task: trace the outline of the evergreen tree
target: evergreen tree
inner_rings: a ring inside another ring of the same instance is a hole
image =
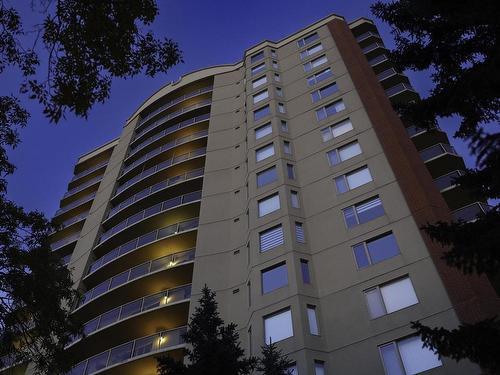
[[[270,342],[262,347],[262,358],[259,358],[259,363],[257,367],[258,372],[259,370],[264,375],[292,375],[291,368],[293,366],[294,362],[290,360],[287,356],[283,354],[281,350],[277,347],[275,343]]]

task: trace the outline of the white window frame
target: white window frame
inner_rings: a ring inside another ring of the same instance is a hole
[[[350,119],[348,118],[329,126],[325,128],[320,130],[323,142],[326,142],[354,130],[354,127]],[[339,132],[340,128],[342,130]]]
[[[328,62],[328,57],[327,59],[326,55],[322,55],[302,65],[305,72],[309,72]]]

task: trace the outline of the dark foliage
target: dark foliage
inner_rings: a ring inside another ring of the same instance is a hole
[[[290,369],[293,366],[294,362],[290,360],[287,356],[283,354],[281,350],[277,347],[275,343],[269,343],[262,347],[262,356],[259,360],[259,363],[256,370],[260,371],[264,375],[291,375],[292,373]]]

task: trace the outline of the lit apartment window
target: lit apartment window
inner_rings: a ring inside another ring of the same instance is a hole
[[[291,143],[288,141],[283,141],[284,153],[286,154],[290,154],[288,155],[292,154],[292,152]]]
[[[277,169],[276,171],[276,166],[267,169],[263,171],[257,173],[257,187],[260,187],[259,188],[272,183],[278,180]]]
[[[288,164],[286,165],[287,169],[287,175],[288,179],[295,179],[295,175],[294,166],[292,164]]]
[[[274,69],[278,69],[278,62],[274,60],[272,60],[272,65]]]
[[[300,259],[300,264],[302,279],[305,284],[310,284],[311,282],[310,272],[309,268],[309,264],[308,260],[304,259]]]
[[[319,37],[318,33],[315,32],[315,33],[309,35],[297,41],[297,44],[299,48],[303,47],[319,39]]]
[[[359,144],[356,140],[346,145],[333,150],[327,152],[327,156],[329,163],[333,166],[361,154],[362,152]]]
[[[258,74],[260,72],[264,71],[266,67],[265,62],[262,63],[252,68],[251,69],[251,74],[252,76]]]
[[[269,122],[255,129],[255,136],[256,140],[262,138],[267,135],[272,134],[272,126],[271,122]]]
[[[281,120],[281,129],[283,132],[287,132],[289,131],[288,127],[288,123],[284,120]]]
[[[258,121],[263,118],[269,115],[270,115],[270,109],[269,105],[267,105],[255,111],[254,112],[254,121]]]
[[[411,281],[409,277],[405,277],[400,279],[386,283],[368,290],[364,291],[371,319],[377,318],[416,304],[419,303]]]
[[[264,317],[264,321],[265,339],[266,343],[277,342],[293,336],[293,326],[291,310],[289,309],[269,315]]]
[[[365,166],[360,168],[341,176],[335,178],[335,183],[338,194],[343,193],[368,183],[373,180],[369,170],[367,166]]]
[[[274,148],[274,144],[272,143],[269,144],[260,148],[256,150],[256,161],[258,162],[263,160],[274,155],[275,153]]]
[[[267,83],[267,78],[265,75],[253,81],[252,82],[252,88],[254,88],[254,89],[266,83]]]
[[[285,107],[283,103],[278,103],[278,111],[281,113],[285,113],[286,111],[285,112]]]
[[[274,57],[278,57],[277,56],[276,50],[272,49],[271,50],[271,57],[276,58]]]
[[[259,217],[262,217],[268,214],[278,210],[280,209],[280,205],[279,194],[277,193],[271,196],[270,196],[258,201],[258,211]]]
[[[379,349],[386,375],[408,375],[417,374],[442,365],[438,355],[428,348],[423,348],[423,343],[419,336],[412,336],[379,346]]]
[[[336,83],[335,82],[316,90],[311,93],[312,101],[313,103],[323,99],[334,94],[338,92],[338,87]]]
[[[305,243],[305,237],[303,223],[297,222],[295,222],[295,229],[296,241],[300,243]]]
[[[328,62],[327,57],[324,55],[305,63],[306,64],[303,65],[305,73],[306,72],[310,71]]]
[[[274,79],[276,82],[280,82],[281,78],[280,80],[280,74],[278,73],[274,73]]]
[[[314,360],[314,371],[315,371],[314,375],[324,375],[326,374],[325,369],[325,363],[322,361],[318,360]]]
[[[267,229],[259,233],[259,242],[260,252],[264,252],[276,247],[284,244],[284,235],[282,225],[280,225]]]
[[[269,93],[267,89],[253,95],[253,103],[255,104],[259,102],[268,98],[269,97]]]
[[[352,130],[353,130],[353,126],[350,120],[348,119],[347,119],[321,130],[321,131],[323,142],[325,142],[332,139],[344,134]]]
[[[328,117],[340,112],[346,108],[344,102],[341,100],[339,100],[324,106],[316,110],[316,116],[318,121],[324,120]]]
[[[307,305],[306,310],[307,308],[307,314],[310,334],[315,335],[319,335],[319,330],[316,311],[316,306],[312,305]]]
[[[365,200],[354,205],[346,208],[342,210],[346,225],[349,229],[354,227],[360,224],[363,224],[384,215],[385,214],[381,199],[377,196],[372,198]]]
[[[279,97],[283,97],[283,92],[282,88],[278,87],[276,87],[276,95]]]
[[[310,56],[323,50],[323,47],[321,43],[319,43],[313,46],[312,46],[301,52],[300,51],[300,55],[301,59],[304,59]]]
[[[285,262],[281,263],[261,271],[262,293],[265,294],[288,285],[287,267]]]
[[[395,238],[392,232],[389,232],[376,237],[361,243],[356,244],[352,247],[357,265],[358,268],[361,269],[399,255],[400,251]]]
[[[264,59],[264,51],[262,51],[256,54],[252,55],[250,59],[251,63],[254,63],[263,59]]]
[[[333,76],[333,72],[332,72],[331,68],[327,68],[307,78],[308,86],[312,86],[316,84]]]
[[[296,191],[291,190],[290,193],[291,202],[291,206],[294,208],[300,208],[299,198],[298,196],[298,192]]]

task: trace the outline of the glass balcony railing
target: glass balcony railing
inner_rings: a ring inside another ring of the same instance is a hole
[[[117,307],[104,313],[89,321],[83,325],[83,333],[85,337],[97,331],[138,314],[157,308],[166,306],[178,302],[188,300],[191,296],[191,284],[173,288],[151,295],[140,298]],[[68,346],[71,345],[82,338],[82,336],[74,337]]]
[[[141,357],[145,355],[161,352],[185,343],[184,339],[184,335],[186,331],[186,326],[164,331],[146,337],[140,338],[134,340],[107,350],[106,351],[81,362],[74,367],[65,375],[90,375],[112,366],[127,362],[137,357]]]
[[[387,54],[386,56],[384,53],[373,58],[368,61],[369,63],[372,67],[378,64],[388,60]]]
[[[415,92],[414,88],[410,85],[406,83],[400,83],[384,91],[388,97],[391,97],[405,91],[410,91]]]
[[[71,182],[76,180],[89,174],[107,165],[108,164],[108,160],[101,162],[81,172],[74,175],[71,181]]]
[[[457,154],[455,150],[452,145],[442,143],[438,143],[419,152],[420,156],[424,162],[430,161],[430,160],[445,154],[451,154],[457,156]]]
[[[389,68],[378,74],[377,75],[378,80],[381,82],[386,79],[395,75],[400,74],[393,68]]]
[[[116,191],[115,196],[119,194],[128,187],[145,178],[162,170],[166,169],[175,164],[194,158],[205,155],[206,151],[206,147],[202,147],[193,151],[183,154],[175,156],[151,167],[147,169],[136,175],[119,186]]]
[[[63,229],[75,223],[85,219],[88,216],[89,212],[90,211],[86,211],[82,213],[72,217],[66,220],[61,223],[61,229]]]
[[[185,100],[190,98],[213,90],[213,86],[207,86],[181,96],[174,99],[166,103],[144,117],[140,119],[139,123],[138,123],[137,127],[139,127],[151,118],[163,111]]]
[[[78,308],[88,303],[98,297],[119,286],[141,277],[158,271],[167,269],[181,265],[194,260],[195,252],[195,248],[176,253],[143,263],[106,280],[84,294],[79,303]],[[97,269],[99,269],[90,267],[89,274]]]
[[[131,146],[128,158],[148,145],[161,138],[178,130],[195,124],[204,121],[208,120],[210,117],[210,113],[209,113],[193,117],[176,124],[172,125],[160,132],[146,139],[142,142]]]
[[[481,202],[476,202],[469,205],[456,210],[451,213],[455,221],[461,220],[467,222],[471,222],[476,220],[480,216],[486,213],[491,210],[491,206]]]
[[[64,265],[68,265],[71,259],[72,254],[69,254],[67,255],[62,258],[61,259],[61,263]]]
[[[455,170],[445,175],[440,176],[435,179],[434,180],[435,185],[437,186],[440,191],[442,191],[446,189],[458,185],[455,181],[457,178],[463,175],[463,171],[459,170]]]
[[[102,234],[98,242],[101,243],[115,234],[140,221],[165,211],[168,211],[181,205],[200,200],[202,191],[197,191],[178,196],[156,204],[145,209],[129,217]]]
[[[202,176],[204,172],[204,168],[198,168],[176,176],[174,176],[155,184],[135,194],[111,209],[110,210],[107,219],[113,216],[120,211],[134,203],[146,197],[170,186],[174,185],[183,181]]]
[[[120,174],[123,175],[137,166],[143,163],[157,155],[174,148],[178,146],[189,142],[193,140],[208,136],[208,130],[202,130],[183,137],[178,138],[167,143],[149,152],[125,167]]]
[[[93,192],[89,194],[60,208],[60,209],[56,211],[55,216],[61,215],[61,214],[66,212],[72,209],[90,201],[93,200],[96,195],[96,192]]]
[[[182,108],[174,112],[170,113],[155,121],[149,125],[140,130],[136,132],[135,139],[139,138],[144,134],[155,128],[180,115],[187,112],[206,106],[211,104],[211,99],[207,99],[200,102],[187,107]]]
[[[411,138],[417,135],[427,132],[427,129],[421,128],[414,125],[410,125],[412,126],[406,127],[406,130],[410,138]]]
[[[368,38],[373,36],[374,37],[381,39],[380,35],[377,33],[370,31],[368,31],[356,37],[356,39],[359,43],[360,42]]]
[[[114,249],[95,261],[91,266],[89,270],[89,274],[95,271],[118,257],[155,241],[193,229],[198,227],[198,218],[195,218],[181,222],[173,224],[166,227],[154,230],[130,241]]]
[[[81,184],[74,188],[69,190],[64,194],[63,198],[66,198],[85,189],[86,188],[102,180],[103,176],[103,174],[100,175],[95,177]]]
[[[73,242],[77,241],[80,236],[80,233],[77,233],[70,236],[69,236],[57,241],[50,244],[51,250],[56,250],[72,242]]]
[[[383,43],[377,42],[375,42],[363,48],[362,47],[362,51],[365,55],[366,54],[378,48],[381,48],[386,49],[386,48]]]

